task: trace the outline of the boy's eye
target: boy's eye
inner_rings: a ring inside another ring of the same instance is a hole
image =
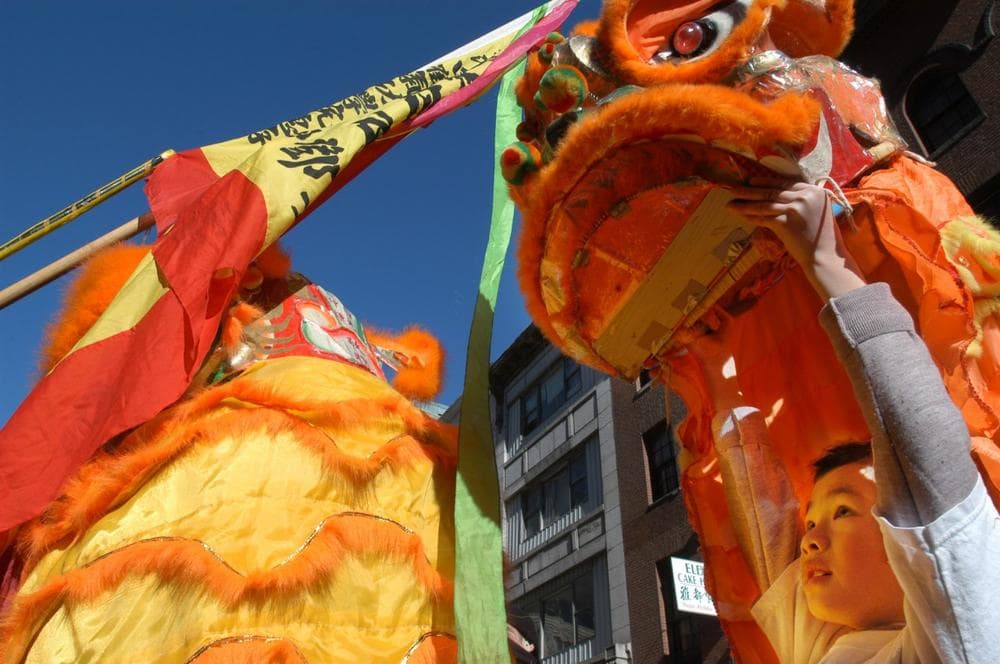
[[[805,524],[805,530],[807,531],[811,530],[815,527],[815,523],[811,521],[806,521]]]
[[[839,506],[835,512],[834,518],[837,518],[851,514],[851,510],[846,506]]]

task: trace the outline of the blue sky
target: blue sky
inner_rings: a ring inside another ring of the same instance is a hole
[[[496,4],[461,0],[278,3],[186,0],[178,2],[0,3],[0,233],[4,240],[166,148],[181,150],[221,141],[298,115],[420,66],[535,7],[540,0],[508,0]],[[449,355],[443,400],[447,404],[460,395],[467,339],[490,216],[495,92],[408,137],[285,237],[296,269],[334,292],[362,319],[390,330],[418,322],[440,337]],[[0,312],[0,422],[6,421],[34,383],[38,343],[65,287],[65,278]],[[140,184],[34,245],[0,263],[0,284],[6,285],[148,209]],[[495,358],[529,322],[514,277],[512,256],[500,290],[493,348]],[[598,16],[599,2],[583,1],[568,23]]]

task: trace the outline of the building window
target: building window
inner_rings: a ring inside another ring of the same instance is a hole
[[[642,390],[652,382],[652,376],[650,371],[646,369],[641,369],[635,383],[637,392]]]
[[[542,508],[544,500],[544,496],[543,487],[535,487],[535,488],[527,490],[522,494],[522,510],[524,522],[525,536],[531,537],[537,534],[542,529]]]
[[[934,157],[942,153],[980,123],[985,117],[968,91],[957,73],[941,68],[936,68],[920,74],[910,86],[906,94],[905,107],[906,116],[928,155]]]
[[[583,505],[587,502],[589,495],[586,462],[586,457],[582,453],[577,455],[565,466],[542,482],[525,490],[522,494],[522,510],[525,538],[530,538],[568,514],[575,508]]]
[[[581,454],[569,465],[570,502],[573,507],[585,504],[588,499],[588,485],[586,467],[586,458]]]
[[[562,662],[591,661],[595,654],[600,654],[610,635],[610,616],[608,610],[608,592],[604,558],[598,557],[586,561],[511,602],[509,610],[522,621],[531,620],[537,640],[536,654],[541,662],[558,655]]]
[[[527,388],[520,397],[520,432],[522,436],[530,433],[549,417],[556,412],[568,401],[580,394],[582,385],[580,365],[567,358],[563,358],[540,379]]]
[[[656,501],[677,491],[679,487],[675,442],[671,431],[664,420],[642,435],[646,452],[652,501]]]
[[[550,657],[583,642],[594,638],[596,634],[593,585],[592,575],[588,573],[575,579],[571,584],[548,596],[541,603],[541,616],[543,652],[541,657]]]
[[[680,664],[697,664],[702,661],[698,633],[697,617],[692,614],[680,611],[675,608],[672,568],[669,557],[656,562],[656,566],[661,596],[661,614],[665,631],[665,650],[670,654],[670,661]]]

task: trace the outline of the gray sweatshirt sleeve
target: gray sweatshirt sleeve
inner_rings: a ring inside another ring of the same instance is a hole
[[[875,472],[879,490],[878,511],[894,525],[904,527],[927,525],[968,496],[975,485],[978,475],[969,453],[969,434],[965,423],[946,391],[935,366],[908,313],[892,296],[888,284],[878,283],[859,288],[829,302],[820,313],[820,319],[852,381],[856,395],[871,432]]]

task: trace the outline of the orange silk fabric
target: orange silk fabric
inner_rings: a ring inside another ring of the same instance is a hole
[[[942,246],[941,231],[972,210],[947,177],[905,156],[861,179],[857,187],[844,191],[853,207],[854,230],[846,220],[841,225],[846,242],[869,282],[887,281],[897,299],[910,311],[950,394],[966,420],[972,436],[971,451],[995,502],[1000,501],[1000,329],[996,315],[984,315],[976,303],[985,298],[983,283],[998,275],[997,266],[977,264],[971,251],[960,250],[954,259],[967,269],[961,274]],[[747,312],[732,319],[729,339],[739,372],[738,381],[748,404],[757,407],[767,419],[769,436],[802,504],[811,487],[810,464],[826,447],[841,442],[866,439],[867,431],[849,381],[817,319],[822,303],[798,268],[794,266]],[[688,405],[689,415],[679,428],[686,458],[683,485],[690,516],[704,547],[710,591],[744,662],[775,662],[766,638],[756,628],[747,611],[761,594],[736,543],[713,445],[711,423],[716,409],[697,362],[688,354],[672,361],[667,379]],[[983,230],[971,242],[984,241],[989,232]]]

